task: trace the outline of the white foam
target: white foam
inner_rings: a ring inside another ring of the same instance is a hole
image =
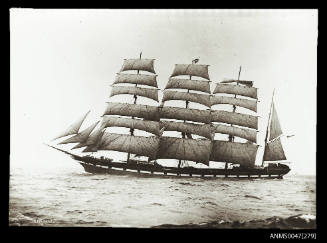
[[[302,215],[298,217],[301,218],[305,220],[307,222],[309,222],[311,220],[315,220],[316,218],[316,216],[315,215],[305,214],[306,215]]]

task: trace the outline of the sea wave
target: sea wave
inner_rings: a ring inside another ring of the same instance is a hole
[[[150,227],[233,228],[281,228],[285,229],[298,228],[314,228],[316,211],[315,182],[315,177],[297,177],[287,176],[282,180],[226,180],[222,179],[182,178],[177,179],[169,178],[134,177],[127,175],[95,175],[82,172],[82,168],[48,170],[42,174],[39,170],[20,169],[11,171],[10,182],[9,217],[9,225],[32,226],[65,226]]]
[[[281,229],[316,229],[316,216],[308,214],[300,214],[285,218],[277,217],[278,216],[268,218],[263,220],[256,220],[242,221],[244,222],[238,221],[233,221],[217,220],[210,222],[195,224],[186,224],[180,225],[168,224],[164,224],[152,227],[153,228],[235,228],[258,228]]]

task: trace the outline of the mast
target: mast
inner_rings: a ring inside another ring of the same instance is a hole
[[[273,91],[272,97],[271,104],[269,112],[268,120],[267,125],[266,134],[264,142],[264,149],[267,143],[268,137],[269,127],[271,119],[271,113],[273,104],[273,100],[275,89]],[[262,156],[262,164],[261,166],[265,165],[264,164],[264,160]]]
[[[257,88],[252,87],[253,85],[253,81],[240,80],[241,68],[240,67],[237,80],[227,80],[217,83],[216,87],[211,98],[211,105],[229,104],[233,107],[232,111],[216,110],[211,109],[211,120],[214,131],[212,132],[230,135],[227,140],[213,140],[212,151],[210,160],[214,162],[225,162],[225,169],[228,169],[228,163],[232,163],[247,166],[254,166],[258,146],[256,143],[257,139],[258,119],[257,115],[252,115],[236,112],[236,106],[242,107],[252,111],[257,112]],[[235,142],[235,136],[248,140],[247,142]],[[216,96],[213,94],[233,94],[233,97],[225,96]],[[238,98],[238,95],[244,96],[247,98]],[[213,123],[218,122],[219,124]]]
[[[279,121],[273,98],[274,98],[274,92],[273,92],[271,105],[269,115],[267,126],[264,148],[264,152],[262,160],[262,166],[264,165],[264,161],[275,161],[286,160],[286,158],[280,138],[283,134]]]
[[[185,107],[187,110],[189,103],[189,102],[187,99],[185,102]],[[180,158],[178,165],[178,170],[180,168],[182,160]],[[185,137],[186,133],[185,132],[181,132],[183,140]],[[189,80],[192,80],[192,76],[190,74],[189,76]],[[187,93],[189,93],[189,89],[187,89]],[[184,120],[184,123],[186,123],[186,120]],[[184,162],[185,164],[185,159]]]
[[[239,82],[241,70],[241,65],[239,70],[238,77],[236,84],[237,85],[239,85]],[[229,135],[229,140],[230,142],[234,142],[234,137],[235,139],[234,135]],[[232,105],[233,107],[233,113],[235,113],[236,109],[236,105]],[[229,168],[228,167],[228,162],[226,162],[225,165],[225,169]],[[235,93],[234,98],[237,98],[237,94],[236,95]],[[233,124],[231,124],[231,127],[233,127]]]
[[[196,64],[199,60],[198,58],[192,61],[192,64],[175,64],[175,67],[163,92],[162,105],[160,109],[160,118],[178,120],[180,121],[160,120],[161,126],[166,131],[173,131],[181,132],[181,138],[176,137],[162,136],[160,139],[160,147],[158,153],[158,159],[174,159],[178,160],[177,168],[181,168],[182,161],[192,161],[196,163],[204,163],[208,166],[211,149],[211,144],[210,111],[201,109],[192,109],[188,107],[191,101],[211,108],[210,95],[210,81],[208,71],[208,65]],[[164,106],[164,101],[177,100],[185,101],[185,108],[170,106]],[[192,139],[193,134],[207,138],[205,139]],[[177,76],[188,76],[188,78],[172,78]],[[187,92],[183,91],[172,91],[168,89],[187,90]],[[191,79],[195,76],[206,80]],[[203,93],[189,92],[191,91],[201,91]]]
[[[159,143],[159,132],[160,128],[159,123],[159,117],[158,106],[137,104],[138,95],[140,96],[151,99],[158,102],[158,87],[156,78],[157,76],[154,69],[154,59],[142,59],[142,51],[137,59],[124,59],[124,63],[113,84],[129,84],[129,86],[112,86],[110,97],[123,94],[133,95],[134,100],[132,104],[127,103],[109,102],[107,107],[104,113],[105,119],[103,119],[102,127],[124,127],[129,128],[131,134],[104,133],[97,149],[100,150],[112,150],[127,153],[127,164],[130,160],[130,154],[135,154],[139,156],[146,156],[152,159],[155,158]],[[135,136],[134,133],[135,129],[141,130],[157,136]],[[123,71],[132,71],[135,70],[137,74],[127,73]],[[141,74],[140,71],[146,71],[153,74]],[[148,87],[139,87],[139,85],[144,86]]]
[[[130,135],[133,136],[134,136],[134,128],[130,128]],[[138,95],[134,94],[134,104],[138,103],[137,102],[137,96]],[[129,163],[130,157],[130,153],[128,153],[127,156],[127,163]],[[141,60],[142,52],[142,50],[139,57],[140,61]],[[136,70],[137,72],[138,75],[140,70],[139,69]],[[135,84],[135,87],[137,87],[137,84]],[[131,118],[134,119],[134,117]]]
[[[157,76],[154,67],[154,59],[142,59],[142,51],[139,58],[135,59],[125,59],[122,66],[113,83],[109,97],[125,94],[133,95],[135,101],[131,104],[126,102],[108,102],[107,106],[102,116],[102,121],[100,126],[92,132],[97,125],[97,123],[77,134],[82,121],[75,124],[67,131],[78,135],[62,142],[64,143],[79,143],[71,149],[86,147],[82,152],[96,152],[100,150],[124,152],[128,154],[128,160],[131,153],[141,156],[146,156],[150,159],[155,159],[159,146],[160,126],[159,122],[160,118],[159,113],[158,106],[137,104],[137,97],[141,96],[158,102],[158,87],[156,78]],[[118,134],[105,131],[107,127],[124,127],[129,128],[131,134]],[[134,136],[134,129],[141,130],[151,134],[143,136]],[[136,70],[138,74],[128,73],[123,71],[132,71]],[[152,74],[141,74],[140,71],[145,71]],[[115,84],[129,84],[126,86]],[[140,87],[137,85],[145,86],[147,87]]]

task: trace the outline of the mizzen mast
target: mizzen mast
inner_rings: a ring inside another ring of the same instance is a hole
[[[263,167],[265,161],[275,161],[286,160],[286,158],[281,141],[281,139],[280,139],[283,134],[275,106],[274,101],[274,95],[275,89],[273,92],[272,98],[269,115],[267,126],[266,135],[265,137],[264,152],[262,160],[262,165]]]
[[[233,163],[248,166],[254,166],[258,145],[255,144],[257,135],[258,123],[258,118],[256,115],[252,115],[236,112],[236,106],[242,107],[255,112],[257,111],[257,89],[253,87],[253,81],[240,80],[241,66],[237,80],[227,80],[217,83],[211,99],[211,106],[216,105],[225,104],[232,105],[233,109],[232,111],[216,110],[211,109],[211,120],[213,124],[214,133],[228,134],[228,141],[216,140],[213,141],[213,146],[210,160],[218,162],[225,162],[225,169],[227,169],[228,163]],[[235,136],[241,138],[246,139],[247,143],[238,142],[234,142]],[[232,95],[235,97],[226,96],[222,96],[219,94],[227,94]],[[239,98],[238,95],[244,96],[247,98]],[[213,122],[219,122],[217,124]]]

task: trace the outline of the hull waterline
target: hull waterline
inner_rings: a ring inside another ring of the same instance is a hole
[[[73,155],[71,156],[81,164],[86,172],[96,174],[130,175],[138,175],[154,177],[190,177],[223,178],[249,179],[254,178],[273,179],[277,178],[282,179],[284,175],[290,171],[289,167],[285,165],[281,165],[271,168],[267,167],[263,168],[239,168],[235,167],[232,169],[216,169],[204,168],[184,167],[180,168],[163,166],[156,164],[135,163],[113,162],[103,159],[84,157]]]

